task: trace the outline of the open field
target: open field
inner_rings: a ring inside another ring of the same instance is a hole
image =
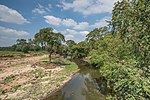
[[[47,94],[52,92],[59,88],[60,87],[71,78],[72,74],[78,71],[77,65],[76,64],[57,55],[52,57],[53,59],[51,63],[48,62],[48,55],[41,55],[37,56],[32,56],[15,59],[0,60],[0,99],[4,100],[7,99],[19,100],[26,99],[39,99],[44,98]]]
[[[47,54],[47,52],[45,51],[38,51],[34,52],[36,51],[31,51],[28,53],[19,52],[15,51],[0,51],[0,57],[20,57],[31,56],[38,55]]]
[[[9,57],[20,56],[24,56],[26,55],[22,52],[10,51],[0,51],[0,57]]]

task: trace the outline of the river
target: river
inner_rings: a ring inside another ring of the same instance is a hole
[[[67,83],[59,90],[55,93],[50,95],[45,99],[43,100],[107,100],[105,99],[106,91],[106,80],[102,77],[100,75],[99,71],[90,67],[87,62],[82,61],[82,62],[79,60],[77,60],[75,61],[78,66],[80,70],[75,74],[73,76],[71,80]]]

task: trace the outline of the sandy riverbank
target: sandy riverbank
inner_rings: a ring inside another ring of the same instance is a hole
[[[47,59],[48,57],[48,55],[42,55],[40,56],[28,57],[17,59],[0,60],[0,99],[4,99],[2,100],[9,99],[17,99],[21,100],[25,99],[36,100],[44,98],[47,94],[51,93],[59,88],[64,85],[67,81],[71,79],[71,77],[74,73],[78,71],[77,66],[75,63],[69,61],[58,56],[56,57],[53,56],[53,60],[52,63],[49,63]]]

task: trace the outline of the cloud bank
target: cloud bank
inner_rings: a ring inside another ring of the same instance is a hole
[[[17,11],[7,7],[8,6],[0,5],[0,21],[7,22],[7,23],[11,23],[20,24],[28,23],[30,22],[26,20],[28,19],[26,19],[18,12]]]

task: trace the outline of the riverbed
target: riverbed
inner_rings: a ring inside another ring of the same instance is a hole
[[[43,100],[107,100],[105,99],[106,91],[106,81],[100,75],[99,70],[91,68],[88,63],[82,61],[82,63],[80,60],[76,60],[75,62],[78,66],[80,70],[75,74],[73,75],[72,79],[68,82],[60,89],[52,94],[48,96]]]

